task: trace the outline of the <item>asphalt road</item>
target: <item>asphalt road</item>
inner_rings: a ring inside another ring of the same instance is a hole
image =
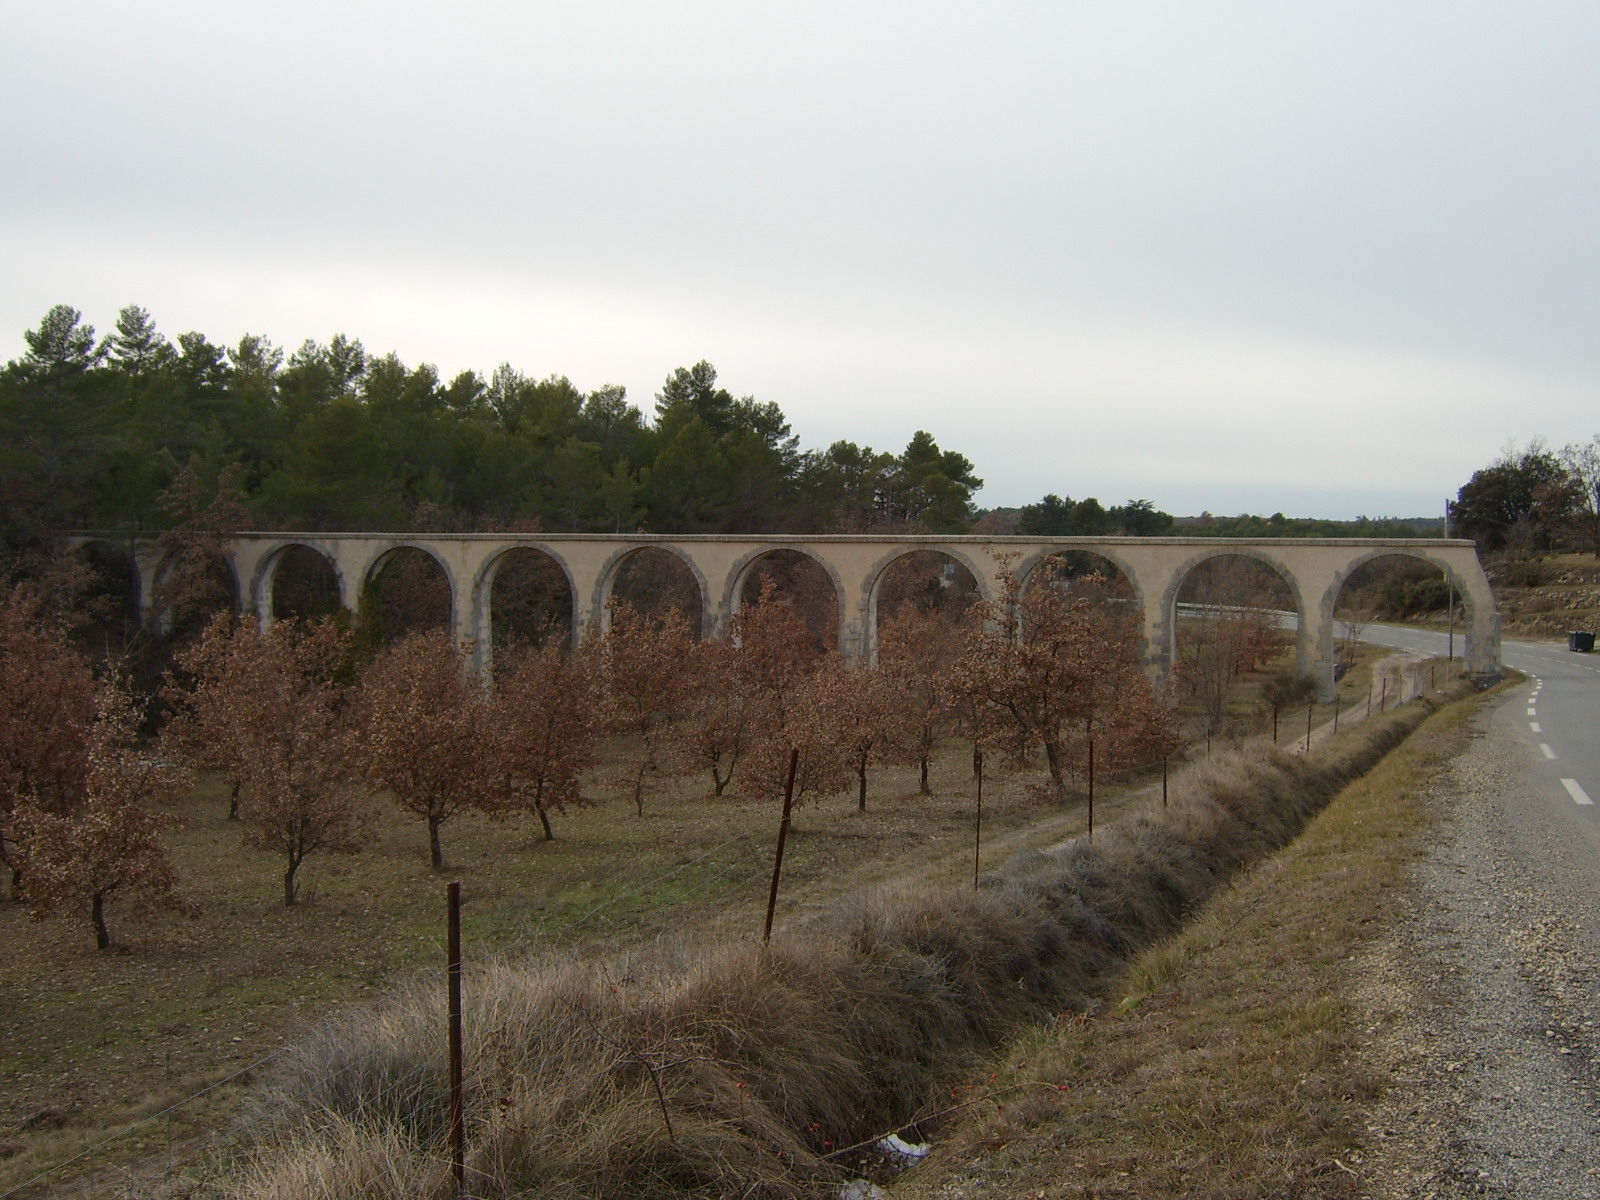
[[[1531,680],[1521,705],[1509,704],[1500,712],[1501,719],[1515,724],[1539,758],[1529,772],[1529,783],[1567,817],[1575,834],[1594,841],[1597,871],[1595,894],[1600,896],[1600,807],[1592,802],[1600,797],[1600,655],[1571,652],[1563,644],[1505,641],[1501,650],[1505,665],[1527,674]],[[1424,630],[1375,625],[1366,630],[1366,641],[1435,656],[1447,653],[1447,635]],[[1460,654],[1465,644],[1458,632],[1454,649]]]

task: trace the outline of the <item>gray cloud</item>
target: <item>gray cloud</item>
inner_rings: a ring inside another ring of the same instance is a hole
[[[778,401],[812,445],[840,437],[895,448],[922,426],[978,464],[988,503],[1024,503],[1050,490],[1114,501],[1144,495],[1175,511],[1259,509],[1330,515],[1430,512],[1508,439],[1578,440],[1597,431],[1595,139],[1597,11],[1581,4],[998,4],[590,4],[117,4],[92,0],[64,14],[39,8],[0,16],[8,54],[0,193],[0,326],[14,337],[60,300],[107,328],[123,303],[144,303],[169,332],[195,327],[221,339],[256,330],[289,344],[343,330],[414,362],[566,372],[583,386],[622,381],[643,404],[671,367],[708,356],[735,390]]]

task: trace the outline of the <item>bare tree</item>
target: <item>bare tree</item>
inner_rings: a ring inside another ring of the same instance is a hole
[[[637,810],[642,817],[646,780],[662,771],[665,750],[690,684],[685,669],[692,643],[688,622],[677,609],[666,609],[656,616],[646,616],[625,602],[613,601],[610,610],[610,627],[600,643],[600,656],[612,728],[635,739],[625,778]]]
[[[1290,635],[1283,629],[1276,605],[1282,602],[1283,581],[1268,567],[1250,559],[1225,555],[1198,566],[1184,593],[1189,605],[1180,616],[1177,672],[1188,694],[1202,712],[1208,734],[1222,733],[1227,725],[1228,706],[1238,680],[1278,654],[1290,643]]]
[[[64,630],[46,620],[40,593],[25,584],[0,595],[0,862],[11,870],[13,893],[21,882],[22,858],[14,815],[21,803],[43,813],[65,816],[82,801],[90,772],[89,745],[97,709],[97,687],[87,661],[69,646]]]
[[[188,790],[193,781],[185,771],[138,753],[133,747],[139,718],[125,694],[110,685],[102,689],[97,716],[89,740],[89,769],[83,801],[65,813],[48,811],[25,798],[15,814],[24,856],[24,895],[36,920],[65,907],[83,911],[95,931],[97,946],[104,951],[112,944],[105,912],[109,899],[138,892],[173,907],[186,907],[176,894],[178,875],[159,838],[161,828],[177,823],[177,817],[153,811],[151,805],[171,800]]]
[[[1591,547],[1595,557],[1600,559],[1600,435],[1595,435],[1589,442],[1568,444],[1561,450],[1559,458],[1569,477],[1570,502],[1569,519],[1580,539]]]
[[[155,608],[168,629],[183,631],[196,629],[218,611],[234,608],[234,582],[224,554],[249,518],[236,482],[242,468],[232,463],[219,474],[215,488],[207,489],[192,465],[183,467],[161,499],[161,505],[175,523],[156,538],[163,565],[154,590]]]
[[[221,613],[179,661],[189,685],[170,683],[166,694],[176,709],[161,742],[197,766],[218,766],[244,790],[237,812],[245,823],[244,844],[284,856],[283,904],[297,903],[299,869],[312,853],[354,854],[370,843],[374,835],[368,801],[345,759],[345,689],[335,681],[348,651],[349,637],[329,620],[306,624],[291,620],[276,622],[265,632]]]
[[[920,794],[930,795],[929,766],[933,751],[955,707],[947,683],[964,646],[965,626],[961,616],[946,610],[905,606],[881,626],[879,634],[877,665],[892,697],[886,704],[898,716],[887,728],[888,737],[882,749],[887,761],[918,765]]]
[[[1338,622],[1339,635],[1335,648],[1335,663],[1341,676],[1353,668],[1359,647],[1374,617],[1371,609],[1363,606],[1350,608]]]
[[[496,767],[489,697],[482,683],[468,674],[463,650],[442,630],[413,634],[383,650],[365,670],[352,698],[353,722],[345,744],[351,762],[370,784],[388,790],[398,809],[427,824],[431,864],[436,871],[444,866],[440,827],[464,810],[491,805]]]
[[[1136,663],[1137,627],[1128,605],[1107,594],[1099,575],[1068,578],[1049,561],[1036,568],[1025,587],[1007,565],[1002,572],[1000,598],[975,606],[977,621],[954,671],[953,688],[968,697],[978,712],[997,718],[980,733],[990,743],[1019,758],[1035,747],[1044,752],[1048,774],[1047,794],[1057,802],[1064,802],[1069,759],[1110,719],[1125,692],[1150,686]]]
[[[540,648],[526,648],[513,655],[496,681],[495,698],[498,768],[503,775],[503,790],[497,812],[532,812],[538,817],[546,841],[555,838],[549,815],[582,802],[581,781],[583,772],[597,761],[596,745],[600,731],[610,722],[593,647],[587,644],[574,653],[553,640]]]

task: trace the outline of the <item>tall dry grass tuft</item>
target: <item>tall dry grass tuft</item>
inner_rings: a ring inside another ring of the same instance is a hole
[[[329,1121],[304,1134],[268,1144],[255,1163],[243,1170],[230,1188],[229,1194],[254,1200],[347,1200],[353,1196],[367,1200],[453,1200],[454,1181],[448,1160],[418,1153],[414,1141],[398,1130],[380,1125]]]
[[[1164,814],[1129,820],[1051,851],[1020,854],[973,890],[878,889],[763,946],[662,947],[605,962],[495,963],[469,973],[466,985],[470,1194],[484,1197],[803,1196],[837,1175],[830,1152],[915,1123],[937,1109],[936,1092],[1026,1024],[1086,1003],[1135,952],[1168,934],[1231,874],[1287,843],[1344,782],[1371,766],[1433,709],[1415,703],[1308,758],[1261,748],[1223,758],[1188,779]],[[279,1079],[261,1126],[281,1149],[262,1155],[235,1195],[343,1197],[436,1194],[446,1126],[443,997],[431,986],[416,988],[308,1038]]]

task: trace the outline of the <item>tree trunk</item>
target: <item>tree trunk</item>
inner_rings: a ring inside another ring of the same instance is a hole
[[[242,785],[242,781],[237,779],[232,782],[230,797],[230,804],[228,816],[228,820],[239,820],[239,799]]]
[[[867,769],[865,757],[857,765],[858,787],[858,812],[865,813],[867,809]]]
[[[1043,745],[1045,750],[1050,778],[1055,794],[1057,803],[1066,804],[1066,789],[1061,765],[1059,748],[1055,740],[1044,740]]]
[[[431,865],[434,870],[442,870],[444,865],[440,835],[439,831],[441,818],[430,814],[428,821],[430,845]]]
[[[104,892],[96,892],[92,898],[92,908],[91,917],[96,933],[97,949],[104,950],[110,947],[111,942],[104,914]]]
[[[303,860],[303,856],[298,857],[291,852],[288,859],[289,863],[283,878],[284,888],[284,906],[294,906],[297,901],[297,871]]]
[[[932,796],[929,780],[929,757],[925,754],[919,759],[920,771],[920,778],[919,791],[922,796]]]
[[[547,842],[554,840],[553,831],[546,806],[541,800],[536,802],[536,811],[542,827],[544,838]]]
[[[724,795],[725,789],[731,780],[732,770],[731,765],[726,775],[719,773],[717,767],[713,765],[712,770],[714,785],[714,795],[720,797]]]

